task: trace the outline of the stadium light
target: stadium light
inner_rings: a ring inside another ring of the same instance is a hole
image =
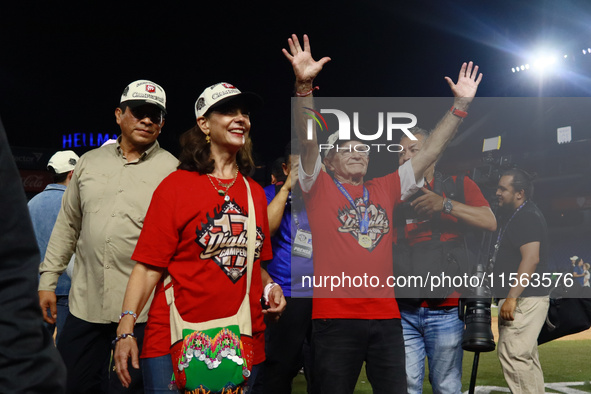
[[[556,54],[557,52],[553,50],[542,50],[535,52],[538,54],[524,59],[528,60],[519,65],[511,68],[512,72],[526,71],[535,71],[539,73],[546,73],[550,71],[559,65],[559,59],[566,59],[568,55],[563,55],[560,57]],[[591,48],[582,50],[584,54],[591,53]]]

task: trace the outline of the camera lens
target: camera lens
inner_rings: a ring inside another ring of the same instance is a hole
[[[465,330],[463,335],[462,346],[464,350],[475,352],[486,352],[493,351],[495,347],[494,337],[492,333],[491,324],[491,303],[484,300],[476,299],[478,300],[471,300],[467,303],[464,321],[465,323]]]

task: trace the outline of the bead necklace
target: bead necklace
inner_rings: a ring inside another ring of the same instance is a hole
[[[224,188],[225,188],[225,190],[220,188],[219,190],[214,184],[209,173],[207,176],[212,186],[220,196],[223,196],[225,201],[229,201],[231,199],[230,198],[227,194],[228,191],[234,184],[236,182],[239,171],[238,166],[236,166],[236,170],[234,178],[231,183],[228,184],[220,182],[220,180],[216,177],[214,177],[218,183],[218,185]]]

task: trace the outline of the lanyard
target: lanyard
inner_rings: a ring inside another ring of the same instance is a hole
[[[361,215],[359,210],[351,196],[338,180],[333,178],[333,180],[339,190],[347,199],[360,218],[359,222],[360,230],[360,234],[367,234],[369,226],[368,210],[369,198],[369,192],[363,184],[363,201],[366,209],[363,215]]]
[[[300,228],[300,221],[298,217],[300,211],[301,210],[296,207],[296,201],[293,200],[298,198],[294,196],[292,192],[290,192],[289,197],[290,203],[290,207],[292,219],[296,226],[296,229],[299,230]]]
[[[492,261],[494,262],[496,261],[496,257],[500,246],[500,243],[508,227],[508,226],[517,213],[524,207],[527,202],[527,200],[517,208],[505,225],[499,232],[497,239],[497,241],[494,247],[494,252]]]
[[[297,231],[298,230],[300,229],[300,225],[298,217],[298,211],[297,213],[294,205],[292,201],[291,205],[291,209],[292,219],[296,226]]]
[[[300,230],[302,225],[305,229],[310,224],[306,224],[305,207],[300,193],[293,193],[293,191],[290,191],[286,205],[289,207],[291,216],[297,230]],[[309,231],[308,229],[303,231]]]

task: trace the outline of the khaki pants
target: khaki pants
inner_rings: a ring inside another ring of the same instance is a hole
[[[505,379],[510,389],[513,394],[524,393],[545,393],[543,372],[539,359],[537,344],[537,339],[546,317],[549,305],[549,297],[536,297],[518,298],[513,321],[504,320],[499,316],[498,322],[499,336],[497,353],[502,367]],[[499,311],[505,300],[499,302]]]

